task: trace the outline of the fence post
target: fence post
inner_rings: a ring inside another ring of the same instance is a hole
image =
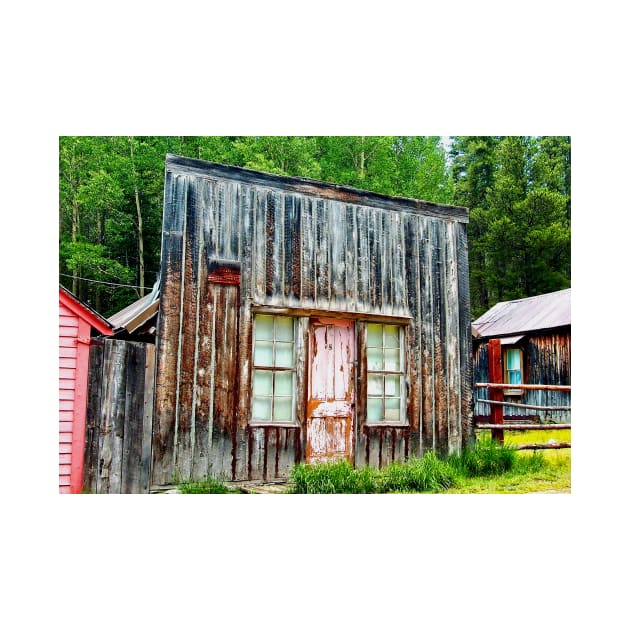
[[[501,344],[500,339],[490,339],[488,346],[489,378],[490,383],[503,383],[503,375],[501,349]],[[491,405],[491,423],[497,425],[503,425],[503,407],[500,405]],[[490,400],[497,401],[503,401],[503,390],[499,388],[495,388],[489,387],[489,394]],[[503,444],[504,439],[504,434],[502,429],[492,429],[492,438]]]

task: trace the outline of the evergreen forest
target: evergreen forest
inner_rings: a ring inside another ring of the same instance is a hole
[[[350,136],[65,136],[59,138],[59,282],[107,318],[151,290],[159,275],[165,155],[171,153],[278,174],[307,177],[385,194],[469,207],[471,215],[468,230],[472,316],[476,318],[496,303],[570,287],[571,164],[570,137],[562,136]]]

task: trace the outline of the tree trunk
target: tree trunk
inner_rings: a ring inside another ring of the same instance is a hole
[[[138,280],[140,297],[144,296],[144,290],[145,282],[144,278],[145,274],[144,251],[143,234],[143,223],[137,178],[134,160],[133,145],[133,137],[129,135],[130,151],[132,164],[134,185],[134,190],[137,218],[138,252]]]
[[[365,177],[365,136],[361,136],[361,142],[360,165],[360,178],[362,181]]]
[[[75,196],[72,201],[72,217],[71,238],[71,243],[76,244],[80,226],[79,223],[79,207]],[[77,296],[79,295],[79,281],[77,277],[78,273],[81,270],[73,269],[72,286],[72,293]]]

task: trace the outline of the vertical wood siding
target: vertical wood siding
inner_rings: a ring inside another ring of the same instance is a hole
[[[519,346],[523,349],[524,365],[524,383],[554,385],[571,385],[571,337],[570,332],[561,331],[530,335]],[[514,402],[542,406],[571,406],[571,393],[559,391],[524,390],[522,396],[509,398]],[[538,416],[542,421],[570,422],[570,411],[541,411],[504,407],[504,418],[513,419]],[[473,357],[474,382],[488,382],[488,349],[487,341],[476,345]],[[489,399],[488,388],[476,388],[474,394],[474,416],[483,418],[490,417],[490,405],[477,402],[477,399]]]
[[[169,483],[174,477],[200,479],[211,473],[234,479],[283,477],[304,454],[304,383],[308,314],[350,314],[356,321],[358,357],[365,342],[362,322],[376,316],[391,316],[405,322],[408,426],[367,428],[360,395],[357,399],[355,463],[378,465],[433,449],[445,452],[459,449],[464,438],[471,433],[468,274],[465,219],[453,209],[427,204],[426,211],[399,200],[348,192],[285,177],[260,181],[243,170],[224,168],[207,172],[202,162],[167,163],[162,251],[162,279],[158,333],[153,464],[153,483]],[[293,309],[298,316],[298,427],[250,427],[250,390],[253,318],[256,309]],[[217,259],[239,262],[242,282],[237,286],[213,284],[208,278],[209,264]],[[357,391],[366,387],[365,365],[357,366]]]
[[[86,425],[84,480],[84,488],[92,493],[107,494],[130,493],[148,493],[150,485],[151,441],[153,414],[153,388],[155,347],[151,344],[109,339],[90,347],[89,380]]]

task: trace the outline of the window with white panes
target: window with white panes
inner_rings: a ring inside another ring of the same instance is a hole
[[[522,352],[520,348],[509,348],[504,350],[503,356],[504,360],[504,383],[517,386],[523,383],[523,367]],[[510,395],[521,394],[522,390],[516,387],[513,389],[508,389],[504,390],[504,394]]]
[[[403,331],[402,326],[379,324],[367,324],[367,423],[406,423],[404,392],[404,354]]]
[[[295,383],[296,379],[295,364],[295,320],[291,318],[259,314],[255,316],[254,326],[253,390],[252,423],[295,423]]]

